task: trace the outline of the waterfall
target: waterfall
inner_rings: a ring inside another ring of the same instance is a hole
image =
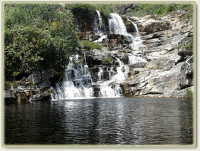
[[[124,71],[123,73],[122,69],[124,66],[123,62],[118,58],[116,58],[118,63],[119,63],[119,67],[117,67],[117,74],[112,77],[113,81],[119,81],[117,82],[121,81],[124,81],[126,77]]]
[[[117,68],[117,72],[115,75],[111,76],[109,71],[109,80],[103,80],[103,75],[104,71],[102,67],[99,67],[99,70],[97,74],[98,77],[97,82],[92,82],[92,80],[86,60],[86,56],[84,51],[84,64],[80,64],[80,57],[79,55],[75,55],[69,58],[69,62],[65,70],[64,79],[63,77],[63,82],[59,83],[57,83],[55,88],[52,91],[52,99],[76,99],[87,98],[91,98],[95,97],[94,87],[99,87],[98,97],[118,97],[122,95],[122,90],[119,83],[126,79],[126,72],[123,72],[122,69],[124,66],[123,62],[118,58],[116,58],[119,64]]]
[[[101,93],[100,97],[120,97],[122,94],[121,88],[120,88],[119,84],[114,84],[116,85],[113,84],[112,86],[112,83],[103,83],[105,84],[101,84],[100,87],[100,95]]]
[[[134,39],[131,45],[133,46],[131,47],[135,50],[139,50],[139,48],[144,47],[143,43],[142,42],[141,35],[140,37],[139,31],[137,25],[138,24],[136,24],[132,21],[129,19],[126,20],[130,22],[131,22],[134,27],[136,32],[135,31],[134,38]]]
[[[117,68],[117,74],[111,77],[109,81],[101,82],[100,87],[101,98],[102,97],[118,97],[122,95],[123,95],[123,94],[122,90],[120,86],[120,82],[122,82],[127,78],[128,74],[128,70],[126,70],[126,69],[123,62],[118,58],[116,58],[116,59],[119,64],[119,66]],[[97,73],[101,73],[102,72],[101,70]],[[124,68],[124,71],[121,70]]]
[[[99,67],[98,77],[97,81],[101,81],[103,76],[103,71],[102,67]]]
[[[94,41],[95,42],[102,42],[104,38],[105,40],[107,37],[107,35],[102,35],[99,39]]]
[[[92,76],[97,76],[92,78],[89,69],[86,58],[86,51],[83,52],[84,61],[80,61],[81,59],[79,55],[74,55],[69,58],[69,62],[66,67],[64,75],[63,82],[57,83],[55,87],[53,88],[52,92],[52,99],[78,99],[82,98],[105,97],[118,97],[123,95],[123,88],[121,84],[128,78],[129,66],[124,64],[120,59],[116,57],[116,61],[118,62],[118,66],[110,67],[99,66],[97,70],[91,70]],[[128,19],[133,25],[136,31],[134,35],[129,34],[126,29],[125,25],[121,17],[117,14],[111,13],[108,21],[109,25],[109,34],[118,34],[122,35],[132,43],[129,44],[133,50],[137,50],[143,46],[139,31],[136,24]],[[96,15],[94,19],[94,25],[93,30],[96,37],[101,37],[94,42],[102,42],[103,39],[107,38],[107,35],[103,35],[102,28],[102,19],[99,11],[96,9]],[[134,51],[128,54],[129,63],[132,64],[139,62],[146,62],[146,60],[140,57],[136,54],[132,54],[136,51]],[[76,23],[76,30],[79,30],[79,26]]]
[[[114,13],[110,13],[109,24],[109,30],[110,34],[117,34],[125,36],[127,38],[131,39],[132,43],[130,45],[133,50],[134,48],[134,47],[133,43],[134,39],[132,35],[127,32],[125,25],[122,19],[118,14]]]
[[[109,30],[110,34],[117,34],[124,35],[124,36],[132,41],[130,44],[130,45],[133,50],[137,50],[141,47],[144,47],[142,43],[141,36],[140,38],[139,31],[136,24],[128,19],[128,21],[130,21],[133,25],[135,28],[136,32],[135,37],[128,33],[126,29],[125,25],[122,19],[118,14],[112,13],[110,14],[109,23]]]
[[[93,32],[96,34],[94,35],[98,35],[101,36],[102,34],[101,27],[102,29],[102,19],[99,11],[97,9],[96,12],[97,15],[95,15],[94,21]]]
[[[114,13],[110,13],[109,24],[109,30],[110,34],[115,34],[126,35],[128,34],[124,23],[122,19],[119,15]]]
[[[105,40],[107,37],[107,35],[103,35],[102,28],[102,19],[99,11],[97,10],[96,9],[96,14],[97,14],[94,19],[94,22],[93,31],[95,35],[101,36],[99,39],[94,41],[95,42],[102,42],[104,38]]]
[[[86,53],[85,55],[86,52],[84,50],[84,60],[85,66],[87,64],[86,59]]]
[[[84,98],[88,98],[93,97],[93,88],[91,87],[92,83],[91,76],[88,70],[88,66],[86,63],[85,65],[79,64],[76,67],[75,63],[78,63],[79,56],[78,55],[74,55],[76,56],[70,57],[69,63],[66,68],[64,78],[62,83],[56,85],[56,88],[54,88],[52,96],[52,99],[66,99]]]

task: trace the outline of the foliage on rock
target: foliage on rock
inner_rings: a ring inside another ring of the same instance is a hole
[[[85,40],[81,40],[80,43],[80,47],[83,49],[91,50],[92,49],[100,49],[101,48],[100,44],[93,42],[92,42]]]
[[[191,99],[193,99],[193,93],[190,88],[187,88],[186,91],[186,98]]]

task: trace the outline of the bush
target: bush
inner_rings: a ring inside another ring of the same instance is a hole
[[[81,40],[80,43],[81,48],[84,49],[90,50],[93,49],[100,49],[101,48],[100,44],[93,42],[92,42],[85,40]]]
[[[79,21],[89,22],[92,26],[93,22],[92,22],[96,13],[96,7],[94,5],[86,4],[80,4],[76,3],[78,4],[70,4],[66,5],[66,9],[70,10],[73,14],[79,23]]]
[[[181,17],[186,18],[190,18],[192,16],[193,6],[190,4],[138,4],[132,11],[127,13],[127,15],[132,15],[140,17],[142,17],[146,15],[154,15],[156,14],[161,17],[165,15],[170,12],[179,10],[183,10],[186,11],[186,14],[185,14]]]
[[[49,25],[56,19],[58,20],[60,16],[64,16],[66,19],[62,20],[64,21],[69,20],[67,24],[71,24],[72,20],[73,19],[71,14],[61,7],[61,5],[56,4],[5,4],[5,27],[7,28],[11,28],[15,25],[24,25],[22,26],[32,25],[36,27],[43,28],[43,29],[48,28]],[[62,22],[61,19],[60,22]]]
[[[11,88],[12,84],[12,82],[7,82],[9,81],[5,82],[5,88]]]
[[[103,4],[100,4],[96,5],[97,10],[98,9],[102,16],[107,17],[108,17],[111,12],[113,12],[112,7],[109,5]]]
[[[41,71],[51,69],[58,73],[62,73],[68,61],[68,55],[74,53],[75,47],[77,46],[78,42],[77,38],[73,29],[73,25],[72,23],[73,17],[72,13],[65,10],[60,5],[40,4],[5,4],[5,43],[5,67],[6,79],[11,80],[17,78],[19,79],[25,75],[29,74],[33,71]]]

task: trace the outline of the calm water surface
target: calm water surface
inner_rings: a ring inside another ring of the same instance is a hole
[[[105,99],[66,100],[37,102],[26,103],[24,104],[10,103],[6,102],[5,111],[5,143],[8,144],[193,144],[192,104],[191,100],[168,98],[113,98]]]

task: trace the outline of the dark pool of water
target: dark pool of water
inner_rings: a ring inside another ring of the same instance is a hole
[[[170,98],[111,98],[109,99],[96,99],[74,100],[47,101],[41,102],[36,102],[20,104],[6,102],[5,109],[5,144],[193,144],[193,136],[192,101],[190,100]]]

